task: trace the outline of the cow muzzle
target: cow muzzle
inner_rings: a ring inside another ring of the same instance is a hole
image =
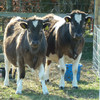
[[[82,37],[82,34],[76,34],[76,37],[74,38],[79,39]]]
[[[39,41],[33,41],[32,40],[31,45],[33,48],[38,48],[39,44]]]

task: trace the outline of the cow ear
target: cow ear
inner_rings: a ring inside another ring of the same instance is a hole
[[[70,22],[71,21],[71,17],[69,16],[67,16],[64,18],[66,22]]]
[[[20,25],[23,29],[27,29],[27,23],[20,23]]]
[[[88,16],[85,18],[87,24],[88,23],[92,23],[90,22],[94,19],[90,16]]]
[[[45,23],[43,26],[44,30],[47,31],[49,30],[50,24],[51,23]]]

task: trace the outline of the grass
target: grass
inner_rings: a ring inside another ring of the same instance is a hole
[[[85,45],[83,49],[83,50],[82,54],[83,52],[82,57],[81,59],[84,60],[88,60],[92,62],[93,52],[93,43],[91,42],[87,43],[85,43]]]
[[[15,81],[11,80],[10,83],[10,87],[4,87],[3,85],[3,81],[1,78],[0,83],[0,99],[9,100],[67,100],[98,100],[99,98],[99,81],[97,77],[93,72],[92,67],[91,68],[92,64],[91,61],[87,61],[83,60],[81,62],[83,65],[81,72],[81,75],[79,83],[79,89],[73,89],[71,83],[72,82],[65,82],[65,88],[64,90],[60,90],[59,87],[59,82],[60,78],[59,71],[56,67],[51,67],[50,77],[50,81],[47,85],[49,91],[49,95],[44,95],[42,94],[41,83],[40,84],[38,76],[38,71],[37,69],[35,73],[30,73],[30,70],[27,69],[26,77],[25,78],[23,84],[23,94],[21,95],[16,95],[15,92],[16,88],[16,84]]]
[[[81,62],[83,65],[82,69],[81,70],[81,74],[79,84],[79,88],[77,89],[73,89],[72,86],[71,82],[65,82],[65,88],[64,90],[60,90],[59,87],[59,82],[60,78],[59,69],[57,67],[53,67],[53,65],[50,69],[50,81],[51,82],[47,83],[47,87],[49,92],[49,95],[44,95],[42,94],[41,83],[39,81],[38,74],[38,70],[35,71],[37,72],[31,73],[29,69],[26,68],[26,75],[24,80],[23,81],[23,88],[22,95],[19,95],[15,94],[16,88],[16,82],[13,80],[10,81],[10,86],[8,87],[3,86],[3,80],[4,79],[0,78],[0,100],[99,100],[99,80],[97,76],[93,73],[92,64],[92,43],[86,43],[83,51],[83,55],[81,61]],[[0,66],[4,66],[4,62],[0,63]]]

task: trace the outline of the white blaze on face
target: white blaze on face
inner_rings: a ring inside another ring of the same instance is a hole
[[[75,21],[80,24],[80,23],[82,19],[82,15],[80,14],[75,14]]]
[[[37,27],[38,23],[38,21],[32,21],[34,27]]]

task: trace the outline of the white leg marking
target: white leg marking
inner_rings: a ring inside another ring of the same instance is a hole
[[[17,82],[17,87],[16,94],[22,94],[22,79],[19,79],[18,84]]]
[[[64,55],[63,57],[59,59],[60,69],[61,74],[61,78],[60,82],[59,87],[64,88],[65,86],[64,75],[66,71],[66,67],[64,61]]]
[[[80,53],[78,57],[74,62],[72,68],[73,73],[73,77],[72,86],[74,87],[78,87],[77,79],[77,75],[78,65],[81,58],[82,53]]]
[[[20,80],[20,76],[19,67],[17,67],[17,85],[19,81]]]
[[[5,77],[4,84],[5,86],[9,86],[9,75],[10,67],[11,65],[6,56],[5,54],[4,56],[5,60],[4,58],[5,62]]]
[[[82,15],[80,14],[75,14],[75,18],[76,22],[80,24],[80,23],[82,19]]]
[[[16,94],[22,94],[22,79],[20,79],[20,71],[18,66],[17,71],[17,75],[18,73],[17,78],[17,87]]]
[[[44,70],[44,66],[45,65],[41,64],[39,73],[39,77],[41,81],[43,94],[49,94],[49,93],[45,84],[45,77],[44,72],[45,74]]]

